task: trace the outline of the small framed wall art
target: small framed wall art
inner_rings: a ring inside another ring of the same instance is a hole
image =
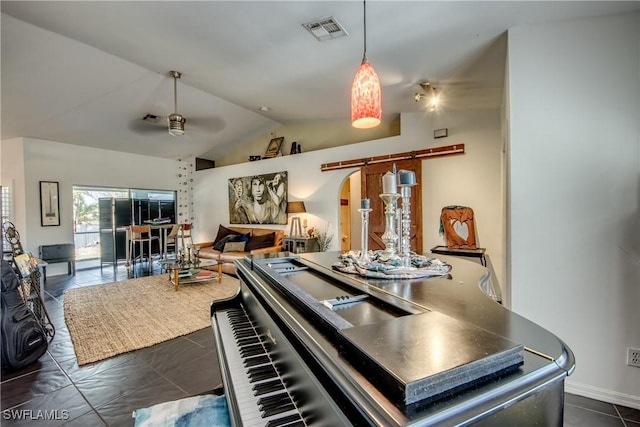
[[[41,226],[60,226],[59,195],[59,182],[44,181],[40,181],[40,196],[41,218]]]
[[[284,137],[278,137],[276,138],[272,138],[263,157],[264,158],[272,158],[277,156],[280,150],[282,144],[284,140]]]
[[[443,129],[438,129],[434,130],[434,139],[443,138],[448,136],[448,128],[441,128]]]

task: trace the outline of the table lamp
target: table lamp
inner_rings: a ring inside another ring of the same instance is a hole
[[[302,232],[300,222],[300,218],[296,214],[302,213],[306,213],[306,209],[303,201],[296,201],[292,202],[288,202],[286,212],[289,214],[294,214],[291,221],[290,236],[294,236],[297,237],[302,236]]]

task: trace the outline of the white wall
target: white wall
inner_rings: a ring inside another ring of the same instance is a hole
[[[338,250],[339,200],[341,185],[354,169],[320,172],[322,163],[422,149],[432,147],[465,143],[466,154],[442,158],[422,160],[423,216],[422,221],[424,233],[423,242],[424,251],[428,253],[430,248],[444,242],[438,232],[440,211],[443,206],[453,204],[466,205],[474,208],[480,243],[492,256],[498,275],[503,269],[504,234],[502,230],[503,213],[501,208],[500,111],[477,111],[436,116],[420,113],[402,114],[401,135],[393,137],[311,152],[196,172],[194,193],[196,241],[212,241],[220,224],[229,225],[227,184],[230,178],[288,170],[290,200],[305,200],[310,225],[324,229],[326,221],[330,222],[334,240],[331,250]],[[442,127],[449,128],[449,137],[433,140],[433,130]],[[353,229],[359,227],[359,221],[351,224]],[[359,239],[351,244],[359,248]],[[283,226],[269,226],[274,229]],[[505,282],[499,277],[500,284]]]
[[[513,310],[554,332],[566,342],[575,353],[577,364],[575,374],[567,379],[567,391],[640,409],[640,369],[626,366],[626,347],[640,348],[640,14],[513,29],[509,32],[510,156],[511,289]]]
[[[19,138],[2,142],[2,183],[14,181],[15,185],[16,227],[20,233],[23,249],[37,254],[39,245],[73,242],[73,204],[72,189],[73,185],[107,186],[112,187],[176,190],[178,185],[175,175],[176,161],[146,156],[135,155],[113,151],[85,147],[29,138]],[[59,181],[59,191],[61,226],[42,227],[40,220],[39,181]],[[47,274],[66,274],[66,264],[54,264],[47,268]]]

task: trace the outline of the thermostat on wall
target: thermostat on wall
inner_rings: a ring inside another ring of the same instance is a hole
[[[446,137],[448,136],[448,128],[441,128],[443,129],[438,129],[434,130],[434,139]]]

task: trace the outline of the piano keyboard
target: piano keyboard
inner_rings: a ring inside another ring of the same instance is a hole
[[[237,406],[241,419],[237,422],[242,426],[295,427],[307,425],[301,415],[294,400],[287,389],[271,358],[266,344],[254,321],[249,316],[241,305],[240,307],[216,312],[216,319],[222,340],[226,343],[235,343],[236,345],[224,345],[224,357],[227,362]]]

